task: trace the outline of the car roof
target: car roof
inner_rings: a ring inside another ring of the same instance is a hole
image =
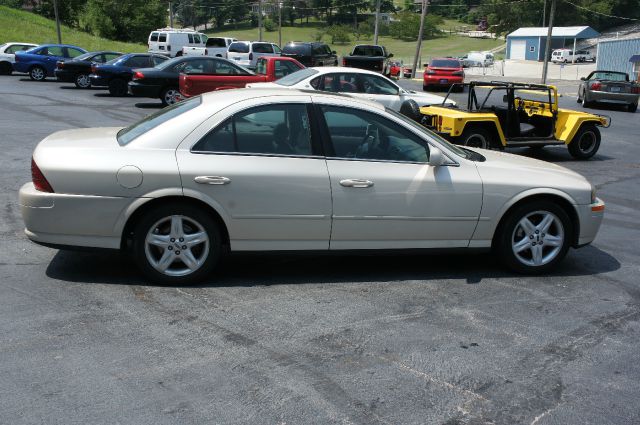
[[[328,73],[337,72],[351,72],[370,75],[383,76],[378,72],[357,68],[352,67],[336,66],[323,66],[321,67],[313,67],[311,68],[320,72],[313,75],[320,75]]]
[[[77,48],[82,50],[86,50],[81,47],[75,45],[65,44],[43,44],[38,46],[39,47],[68,47]]]

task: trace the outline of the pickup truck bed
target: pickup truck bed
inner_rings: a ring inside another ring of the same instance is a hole
[[[385,75],[388,75],[390,71],[388,66],[389,58],[394,55],[389,54],[383,46],[369,45],[356,45],[352,51],[351,55],[345,56],[342,58],[342,66],[364,69],[379,72]]]

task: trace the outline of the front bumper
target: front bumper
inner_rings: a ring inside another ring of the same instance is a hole
[[[135,199],[131,198],[78,195],[39,192],[32,183],[26,183],[19,191],[19,203],[25,226],[25,233],[29,239],[37,243],[75,247],[109,248],[116,249],[120,248],[121,236],[123,224],[121,219],[125,210]]]
[[[128,82],[128,93],[136,97],[159,98],[161,94],[162,87],[154,85],[145,85],[134,81]]]
[[[75,80],[75,73],[69,71],[57,69],[55,71],[54,69],[54,74],[58,81],[63,82],[74,82]]]
[[[638,103],[639,97],[640,99],[640,94],[628,93],[620,93],[589,90],[587,92],[587,101],[606,102],[624,104],[631,104]]]
[[[579,235],[576,242],[577,247],[583,246],[591,243],[595,238],[601,225],[604,215],[605,203],[597,197],[594,203],[587,205],[577,205],[576,208],[580,224]]]

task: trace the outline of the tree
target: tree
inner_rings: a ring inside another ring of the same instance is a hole
[[[106,38],[123,41],[140,42],[147,39],[151,31],[166,26],[167,20],[166,3],[158,0],[130,0],[126,1],[114,0],[88,0],[85,8],[80,17],[81,24],[91,32],[96,35]]]
[[[389,30],[389,34],[394,38],[409,41],[417,40],[419,32],[420,22],[420,15],[413,12],[402,12],[398,14],[398,20],[390,23]],[[431,38],[439,34],[440,32],[436,26],[442,22],[442,17],[436,15],[430,14],[425,17],[423,36],[423,39]]]

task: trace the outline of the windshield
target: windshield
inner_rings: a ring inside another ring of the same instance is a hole
[[[460,68],[461,66],[459,61],[457,60],[432,60],[430,63],[430,67],[435,67],[454,68]]]
[[[598,80],[619,81],[628,81],[628,77],[626,73],[612,72],[605,72],[599,71],[592,74],[590,78],[592,80]]]
[[[356,46],[353,51],[352,55],[355,56],[383,56],[383,52],[381,47],[377,46]]]
[[[134,124],[119,131],[117,135],[118,143],[122,146],[126,145],[138,137],[153,129],[167,121],[195,108],[201,104],[201,97],[197,96],[185,101],[179,102],[165,108],[141,120]]]
[[[240,42],[234,42],[229,46],[228,51],[229,52],[244,53],[249,53],[249,45],[248,43]]]
[[[412,120],[398,112],[393,110],[389,108],[385,108],[387,112],[407,123],[416,129],[429,138],[435,139],[439,142],[447,147],[451,151],[457,155],[463,158],[467,159],[471,159],[474,152],[465,150],[451,143],[437,134],[431,131],[422,125]]]
[[[313,75],[317,74],[320,71],[310,68],[307,68],[294,72],[275,81],[276,84],[284,86],[292,86]]]

